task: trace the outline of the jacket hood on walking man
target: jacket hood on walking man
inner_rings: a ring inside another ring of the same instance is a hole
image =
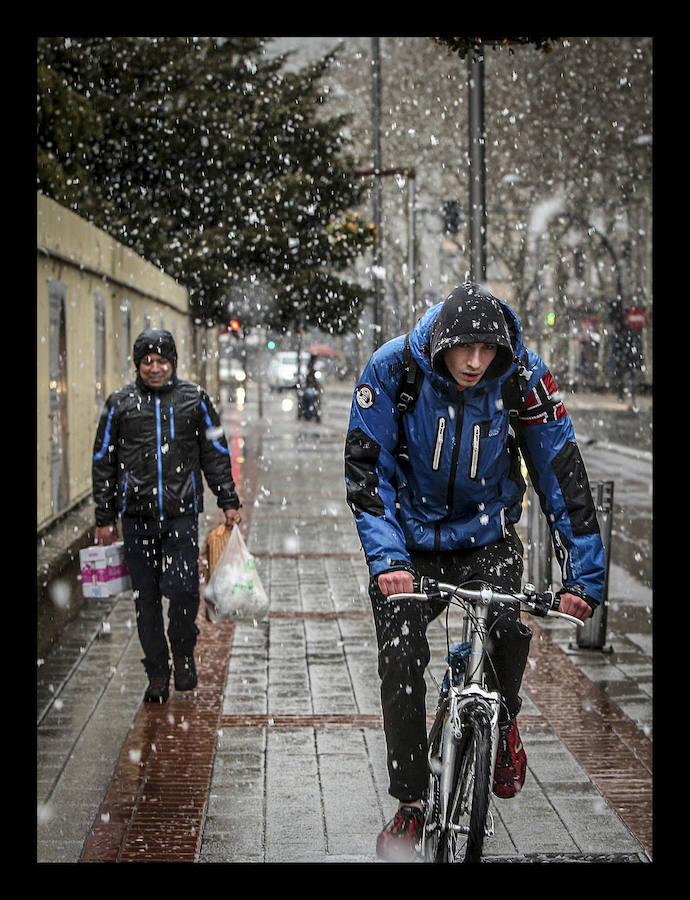
[[[466,283],[453,290],[445,300],[426,311],[409,334],[410,351],[424,377],[414,409],[401,415],[397,405],[398,389],[404,370],[404,335],[382,345],[368,361],[354,394],[345,452],[347,496],[372,576],[402,568],[411,569],[410,551],[445,551],[483,546],[506,537],[506,529],[520,518],[525,487],[514,445],[516,438],[550,526],[565,588],[595,606],[602,600],[604,573],[603,547],[587,478],[570,420],[549,369],[534,351],[524,349],[520,322],[510,307],[477,284]],[[444,360],[445,350],[471,343],[496,347],[495,357],[476,384],[463,389],[449,373]],[[527,381],[514,435],[507,390],[521,367]],[[402,443],[409,452],[398,453]]]
[[[137,383],[143,390],[165,390],[175,385],[177,381],[177,350],[174,339],[171,333],[162,329],[146,329],[136,339],[133,349],[133,361],[137,371]]]
[[[134,365],[138,368],[141,361],[146,354],[154,353],[169,360],[175,371],[177,367],[177,349],[173,336],[169,331],[161,329],[146,329],[136,338],[133,349],[133,357]]]

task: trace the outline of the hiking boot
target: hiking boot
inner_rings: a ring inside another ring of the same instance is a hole
[[[194,659],[193,655],[174,655],[174,683],[176,691],[188,691],[194,689],[197,685],[197,676]]]
[[[164,703],[168,700],[169,694],[169,674],[158,674],[154,673],[149,675],[149,683],[144,696],[144,701],[151,703]]]
[[[379,834],[377,840],[377,855],[384,860],[401,862],[414,860],[415,856],[415,851],[421,839],[424,825],[424,813],[422,809],[414,806],[401,806],[394,817]]]
[[[518,730],[516,718],[510,724],[499,726],[498,745],[493,785],[493,793],[498,797],[504,799],[514,797],[521,789],[525,780],[527,763],[526,754]]]

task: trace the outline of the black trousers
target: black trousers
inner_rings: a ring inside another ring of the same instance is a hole
[[[428,779],[427,768],[426,689],[424,673],[431,658],[426,633],[428,624],[446,609],[447,604],[415,601],[392,601],[381,593],[375,580],[371,578],[369,591],[375,620],[378,645],[378,670],[381,681],[381,695],[391,795],[404,803],[425,797]],[[523,569],[522,544],[512,529],[507,539],[468,551],[412,554],[412,563],[418,574],[455,584],[484,580],[505,592],[521,590]],[[521,704],[519,692],[528,655],[532,631],[519,621],[519,606],[491,603],[487,623],[489,634],[487,649],[492,664],[486,666],[488,687],[501,691],[504,703],[499,716],[503,722],[510,721],[519,711]]]
[[[198,538],[197,516],[191,515],[162,520],[125,516],[121,519],[125,557],[131,577],[136,611],[138,635],[144,654],[143,662],[148,675],[169,672],[169,651],[164,625],[162,597],[168,597],[168,636],[173,654],[192,655],[199,630],[195,623],[199,607]]]

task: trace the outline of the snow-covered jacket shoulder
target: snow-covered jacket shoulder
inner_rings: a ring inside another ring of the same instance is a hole
[[[395,403],[403,370],[404,335],[380,347],[367,363],[354,393],[345,450],[346,497],[352,510],[372,576],[398,568],[411,568],[410,551],[469,549],[500,540],[521,516],[524,489],[509,412],[507,386],[522,361],[524,350],[519,322],[509,306],[502,305],[514,346],[514,363],[501,375],[460,392],[456,384],[431,371],[428,347],[430,330],[442,304],[428,310],[410,333],[410,349],[425,376],[414,410],[402,416]],[[527,351],[528,386],[520,413],[517,437],[535,488],[548,516],[565,586],[595,605],[601,600],[604,574],[603,549],[591,494],[570,420],[546,364],[533,352]],[[407,451],[403,456],[398,451],[401,439]]]
[[[198,513],[203,510],[203,473],[221,508],[235,508],[240,506],[233,479],[229,449],[218,415],[206,391],[198,385],[175,378],[160,390],[148,390],[140,379],[121,388],[109,396],[101,414],[94,443],[92,470],[93,491],[98,525],[113,524],[118,514],[162,518]]]

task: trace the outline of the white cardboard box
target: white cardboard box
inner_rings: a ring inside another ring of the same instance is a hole
[[[131,587],[131,581],[125,561],[123,543],[119,542],[106,546],[91,546],[80,550],[80,563],[83,593],[85,597],[102,597],[113,596]]]

